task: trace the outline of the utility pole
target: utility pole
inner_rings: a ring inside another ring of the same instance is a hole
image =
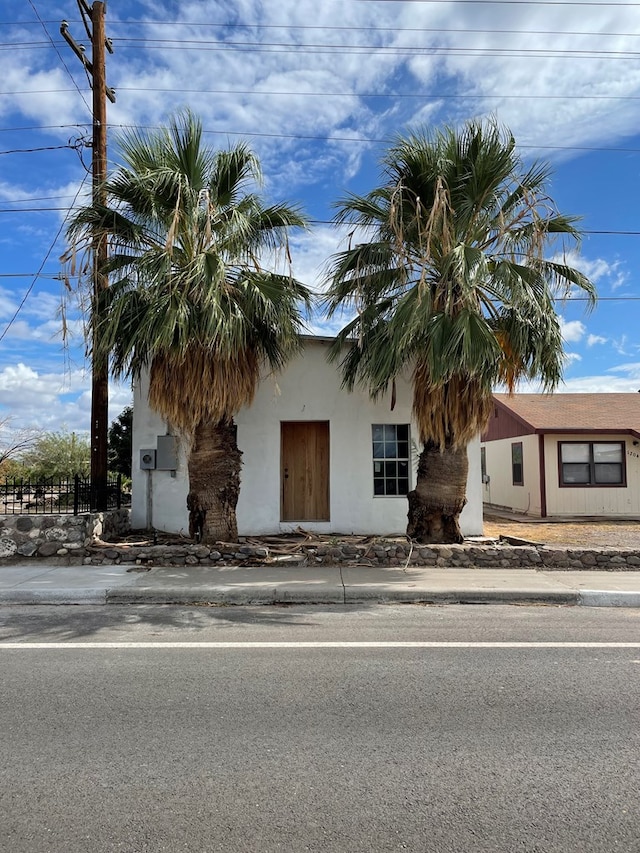
[[[106,50],[113,54],[111,42],[106,38],[105,31],[106,2],[95,1],[90,9],[86,0],[77,0],[78,5],[87,34],[91,41],[92,51],[91,61],[86,58],[84,46],[76,42],[68,31],[68,23],[64,20],[60,27],[60,33],[81,61],[91,80],[93,95],[92,183],[94,204],[104,204],[106,200],[104,185],[107,175],[107,131],[106,98],[115,103],[115,94],[106,84]],[[103,271],[107,256],[107,238],[96,234],[93,240],[93,275],[92,310],[94,319],[92,369],[91,424],[91,508],[101,512],[107,508],[107,445],[108,423],[108,359],[96,357],[96,331],[95,320],[100,310],[105,291],[108,287],[108,280]]]

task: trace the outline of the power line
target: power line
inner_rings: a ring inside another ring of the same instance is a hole
[[[352,0],[352,2],[408,2],[413,3],[436,4],[446,3],[452,5],[462,4],[483,5],[517,5],[552,6],[615,7],[637,8],[640,3],[610,2],[610,0],[593,0],[593,2],[580,2],[580,0]]]
[[[92,114],[91,108],[87,102],[82,91],[78,86],[74,78],[65,62],[63,57],[49,33],[36,8],[32,0],[28,0],[28,1],[43,29],[48,39],[59,58],[65,70],[72,81],[74,86],[88,110]]]
[[[207,89],[123,86],[117,89],[121,92],[149,92],[183,94],[216,94],[254,96],[258,97],[269,96],[278,96],[289,97],[293,96],[326,97],[402,100],[408,99],[415,100],[480,100],[493,99],[506,100],[510,99],[529,100],[607,100],[633,101],[640,100],[640,95],[624,95],[556,94],[505,94],[493,93],[489,94],[469,93],[393,93],[367,92],[345,92],[291,91],[252,89]],[[9,92],[0,92],[0,96],[11,96],[29,94],[54,94],[69,93],[71,89],[51,89],[47,90],[16,90]],[[30,128],[15,128],[15,130],[38,130],[42,128],[32,127]],[[58,127],[72,127],[81,125],[63,125]],[[14,128],[2,128],[4,132]]]
[[[462,46],[430,44],[422,45],[338,44],[279,42],[166,39],[113,37],[112,41],[117,42],[126,49],[199,51],[216,52],[234,51],[266,53],[359,55],[365,52],[368,56],[373,52],[381,55],[396,56],[430,55],[481,56],[500,56],[518,58],[630,59],[637,59],[640,55],[638,51],[622,50],[601,50],[593,48],[528,48],[510,47],[506,48]],[[48,47],[47,43],[28,43],[0,44],[0,50],[23,48]],[[470,30],[458,32],[503,34],[510,32],[531,36],[531,31],[477,31]],[[58,50],[52,40],[51,45]],[[596,32],[592,35],[600,37]]]
[[[0,207],[0,214],[5,213],[21,213],[34,212],[45,213],[67,211],[68,207],[43,207],[21,208],[4,208]],[[585,229],[580,231],[584,235],[617,236],[640,236],[640,231],[630,230],[617,230],[613,229],[603,230]],[[334,225],[335,223],[330,220],[319,220],[311,219],[308,224],[315,225]],[[75,196],[74,203],[78,196]],[[14,199],[11,203],[15,203]]]
[[[86,180],[87,176],[85,175],[65,216],[53,239],[52,243],[47,251],[38,271],[34,276],[22,299],[11,318],[0,335],[0,342],[2,341],[15,321],[42,272],[52,252],[74,206],[76,201],[80,194]]]
[[[70,143],[62,145],[37,147],[31,148],[15,149],[0,151],[0,155],[14,154],[19,153],[30,153],[65,149],[69,149],[78,151],[80,147],[89,147],[89,143],[85,140],[79,140],[75,143]]]
[[[92,126],[90,122],[83,123],[68,124],[56,125],[38,125],[18,127],[0,127],[0,132],[21,132],[34,131],[51,130],[75,128],[83,128]],[[68,92],[73,90],[63,90]]]
[[[307,25],[290,23],[278,24],[268,24],[253,22],[212,22],[176,20],[172,21],[144,20],[129,20],[120,22],[116,21],[110,23],[111,28],[139,26],[197,27],[202,30],[207,29],[274,30],[358,32],[390,33],[395,34],[404,32],[419,33],[519,34],[530,35],[559,35],[613,37],[640,37],[640,32],[626,33],[606,31],[544,30],[460,28],[440,27],[406,27],[386,26]],[[18,22],[0,22],[0,26],[35,25],[32,21]],[[46,21],[45,23],[56,24],[56,21]]]
[[[61,277],[59,273],[55,274],[49,273],[0,273],[0,278],[31,278],[35,276],[41,279],[61,280]]]
[[[275,44],[270,45],[263,43],[231,43],[227,42],[206,46],[192,47],[188,50],[210,52],[245,52],[275,54],[320,55],[366,55],[370,60],[373,54],[388,56],[437,56],[452,55],[459,57],[492,56],[525,59],[544,59],[548,58],[601,60],[638,59],[640,53],[631,51],[601,51],[590,49],[565,50],[550,48],[539,49],[519,48],[481,48],[428,45],[416,47],[366,45],[345,47],[338,45],[327,47],[309,45]],[[151,49],[185,51],[184,43],[158,45],[150,44],[137,45],[139,49],[153,50]]]
[[[265,138],[286,139],[325,142],[347,142],[365,144],[387,144],[390,139],[355,136],[341,136],[325,135],[272,133],[266,132],[204,129],[203,133],[220,135]],[[546,150],[619,153],[640,153],[640,148],[628,148],[609,146],[550,145],[518,143],[518,148],[524,150]],[[120,124],[111,124],[112,128],[123,130],[157,130],[162,129],[163,125],[136,125],[124,123]],[[17,131],[40,130],[41,128],[35,126],[28,128],[16,128],[0,129]],[[205,95],[207,90],[198,90]],[[74,127],[83,125],[68,125]],[[66,127],[64,126],[51,126],[55,127]]]

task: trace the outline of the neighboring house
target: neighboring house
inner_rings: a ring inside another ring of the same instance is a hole
[[[538,517],[571,516],[640,517],[640,393],[555,394],[495,394],[493,415],[482,438],[481,459],[484,504]]]
[[[237,511],[239,535],[255,535],[294,531],[299,527],[316,533],[403,534],[407,523],[407,492],[414,487],[418,452],[417,433],[411,421],[411,391],[409,383],[399,379],[396,384],[396,403],[392,412],[389,393],[374,404],[364,389],[350,393],[341,388],[341,379],[337,366],[327,362],[326,355],[331,338],[306,338],[304,352],[287,366],[281,375],[265,377],[252,404],[236,416],[238,445],[243,454],[240,495]],[[188,534],[187,494],[188,481],[184,449],[168,435],[165,421],[148,407],[146,377],[134,388],[132,526]],[[482,534],[482,489],[480,479],[480,438],[469,446],[468,502],[461,515],[461,529],[466,535]]]

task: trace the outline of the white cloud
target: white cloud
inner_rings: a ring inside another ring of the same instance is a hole
[[[585,325],[580,321],[575,320],[571,321],[567,321],[562,317],[559,318],[562,336],[565,342],[578,342],[584,337],[586,330]]]
[[[593,334],[590,334],[587,339],[587,346],[590,347],[594,346],[594,345],[607,343],[608,338]]]
[[[42,372],[23,362],[5,367],[0,372],[0,413],[12,416],[12,424],[16,427],[36,427],[50,431],[55,431],[63,428],[80,432],[88,431],[91,405],[90,373],[83,369],[55,372]],[[127,383],[110,383],[109,394],[109,420],[113,420],[125,406],[131,404],[131,389]]]
[[[611,292],[616,291],[628,281],[629,275],[627,271],[623,269],[623,261],[617,260],[611,262],[601,258],[590,259],[575,250],[568,250],[554,256],[552,260],[569,265],[577,269],[589,278],[597,286],[599,291],[603,288],[599,285],[608,285]]]

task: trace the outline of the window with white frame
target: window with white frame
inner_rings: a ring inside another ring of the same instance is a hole
[[[624,447],[624,442],[559,442],[559,470],[561,486],[621,486],[626,485],[626,477]]]
[[[410,445],[409,424],[373,424],[372,428],[373,474],[374,496],[390,496],[407,495],[409,491]]]

